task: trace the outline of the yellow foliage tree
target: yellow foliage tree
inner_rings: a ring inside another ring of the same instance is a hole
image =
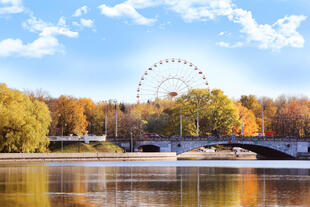
[[[46,104],[37,100],[31,101],[29,97],[20,91],[14,90],[7,88],[5,84],[0,84],[0,152],[46,152],[49,141],[46,136],[48,133],[48,128],[51,121],[50,113]]]
[[[252,111],[245,107],[239,102],[237,102],[236,105],[238,107],[239,111],[239,120],[241,124],[242,122],[242,115],[244,118],[243,117],[244,129],[244,136],[254,136],[256,131],[258,131],[258,124],[256,123],[256,119],[254,114],[253,111]],[[237,134],[239,136],[243,135],[242,134],[242,125],[238,124],[239,125],[235,125],[233,129],[233,133]]]
[[[76,98],[65,96],[60,96],[56,101],[57,105],[56,110],[57,110],[58,118],[58,127],[62,129],[62,134],[65,135],[74,134],[78,135],[82,135],[85,133],[87,125],[88,125],[85,114],[84,113],[84,109],[80,102]]]

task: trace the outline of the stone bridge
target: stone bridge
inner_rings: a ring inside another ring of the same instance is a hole
[[[236,147],[240,147],[249,150],[258,154],[263,157],[271,159],[297,159],[302,156],[307,156],[310,149],[310,139],[305,139],[290,137],[291,138],[282,137],[284,138],[264,137],[252,137],[248,138],[234,137],[211,138],[207,137],[178,137],[174,138],[151,138],[137,139],[129,140],[131,139],[120,138],[116,139],[110,138],[108,140],[122,147],[127,151],[132,151],[136,152],[140,151],[149,152],[175,152],[179,154],[201,147],[216,145],[220,145]]]

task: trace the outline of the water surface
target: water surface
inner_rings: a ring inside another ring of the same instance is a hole
[[[99,162],[43,163],[0,164],[0,206],[50,207],[81,206],[99,207],[104,206],[193,206],[237,206],[310,206],[310,162],[304,161],[166,161],[159,162]]]

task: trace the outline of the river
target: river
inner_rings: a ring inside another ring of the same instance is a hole
[[[263,206],[310,206],[310,161],[268,161],[256,160],[254,161],[181,161],[135,162],[66,162],[34,163],[14,163],[0,164],[0,206],[9,207],[17,206],[24,207],[49,207],[53,206],[62,207],[68,206],[73,207],[130,206],[134,207],[143,206],[169,207],[178,206],[212,206],[216,207]]]

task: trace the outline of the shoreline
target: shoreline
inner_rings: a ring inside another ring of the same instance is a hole
[[[40,161],[44,161],[42,162],[49,161],[140,161],[144,161],[177,160],[176,152],[166,153],[144,153],[134,152],[132,153],[0,153],[0,162],[13,162]]]
[[[66,162],[67,161],[165,161],[188,160],[256,160],[256,153],[244,153],[222,152],[217,152],[215,153],[211,152],[207,153],[197,152],[188,152],[178,155],[174,152],[127,152],[125,153],[0,153],[0,162],[18,162],[37,161],[41,162],[60,161]]]

